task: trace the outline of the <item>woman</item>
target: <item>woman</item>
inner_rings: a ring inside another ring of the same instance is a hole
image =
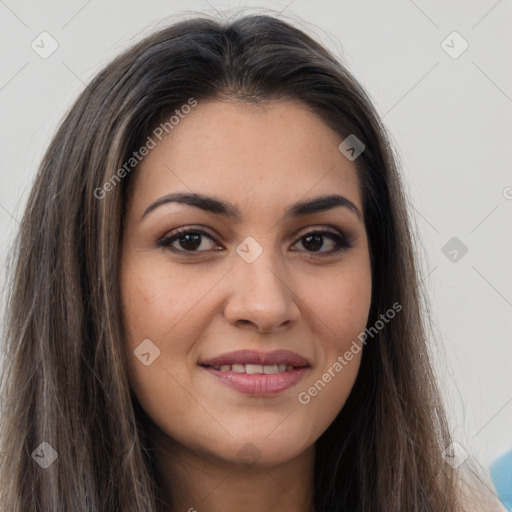
[[[101,71],[72,106],[49,147],[35,181],[19,233],[4,352],[1,497],[6,510],[141,511],[185,510],[426,511],[491,510],[492,504],[476,505],[476,496],[460,488],[458,473],[444,456],[451,440],[428,355],[421,286],[404,192],[386,133],[365,92],[333,55],[298,29],[271,16],[247,16],[226,24],[204,17],[179,22],[144,39]]]

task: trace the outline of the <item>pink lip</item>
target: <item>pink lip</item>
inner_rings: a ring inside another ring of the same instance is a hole
[[[198,363],[202,366],[216,366],[238,364],[255,364],[264,365],[285,364],[297,367],[304,367],[309,366],[308,360],[293,352],[286,350],[277,350],[270,352],[264,352],[252,350],[241,350],[227,353],[209,360]]]
[[[309,367],[300,367],[289,371],[272,374],[253,374],[237,373],[230,371],[221,371],[211,367],[204,368],[222,383],[227,385],[243,393],[254,395],[265,395],[277,393],[286,390],[299,382],[307,371]]]
[[[228,353],[200,363],[206,370],[221,382],[243,393],[254,395],[263,395],[274,394],[285,390],[297,384],[310,367],[309,361],[296,353],[286,350],[277,350],[270,352],[263,352],[252,350],[241,350]],[[294,366],[293,370],[271,374],[248,374],[229,371],[222,371],[215,368],[224,365],[232,365],[234,364],[278,365],[282,364]]]

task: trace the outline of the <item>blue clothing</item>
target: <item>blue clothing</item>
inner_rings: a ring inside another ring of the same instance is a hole
[[[512,449],[504,455],[493,462],[490,468],[490,474],[496,489],[499,498],[508,511],[512,511]]]

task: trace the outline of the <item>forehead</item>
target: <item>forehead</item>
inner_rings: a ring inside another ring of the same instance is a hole
[[[134,174],[132,182],[134,203],[138,210],[165,193],[176,191],[208,193],[231,200],[243,208],[248,201],[259,207],[268,206],[269,202],[288,203],[305,196],[337,192],[346,196],[362,211],[361,194],[355,165],[341,154],[338,147],[343,138],[328,126],[304,104],[293,101],[275,101],[261,105],[229,101],[199,102],[190,113],[181,116],[178,123],[145,156]]]

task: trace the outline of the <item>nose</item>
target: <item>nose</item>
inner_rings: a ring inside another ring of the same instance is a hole
[[[254,261],[250,264],[240,258],[236,262],[230,278],[230,295],[225,306],[224,315],[226,319],[230,324],[239,328],[250,330],[256,330],[263,333],[276,332],[292,327],[300,319],[300,299],[293,288],[290,277],[265,251]]]

